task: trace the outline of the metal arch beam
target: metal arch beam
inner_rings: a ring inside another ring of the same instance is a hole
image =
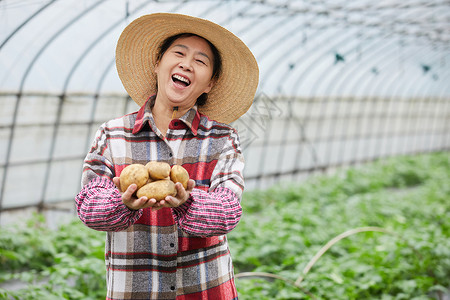
[[[351,70],[346,70],[345,74],[347,75],[345,76],[341,76],[341,73],[337,74],[334,75],[335,79],[330,81],[334,83],[325,87],[327,89],[328,87],[328,92],[325,93],[326,97],[327,97],[332,94],[331,90],[335,89],[335,86],[339,86],[340,83],[344,82],[345,78],[349,76],[349,74],[354,75],[355,73],[356,72],[351,72]],[[322,75],[316,77],[318,77],[319,78],[315,85],[314,83],[313,85],[316,90],[320,89],[321,84],[319,83],[323,82],[323,79],[331,76],[332,73],[328,72],[324,70]],[[354,35],[352,34],[347,38],[349,39],[345,40],[340,44],[347,44],[347,42],[354,39]],[[321,136],[323,128],[322,126],[318,126],[316,135]],[[360,76],[354,76],[352,77],[356,79],[361,78]],[[325,158],[330,156],[325,155]],[[359,66],[355,66],[354,70],[356,68]],[[338,77],[337,79],[335,78]],[[326,161],[325,164],[327,163]]]
[[[92,106],[90,120],[90,124],[92,124],[94,119],[95,111],[98,100],[102,86],[106,77],[109,73],[111,68],[115,65],[115,59],[113,58],[103,71],[98,81],[96,90],[94,94],[94,101]],[[73,66],[66,81],[64,85],[64,89],[63,94],[66,94],[69,83],[72,75],[85,56],[89,53],[102,38],[104,34],[109,32],[123,20],[120,20],[103,33],[89,46],[86,49],[77,61]],[[214,5],[211,10],[211,7],[207,8],[204,12],[199,14],[201,16],[207,13],[220,8],[226,1],[221,1],[219,5]],[[87,148],[91,142],[88,134],[85,143],[85,148]],[[132,12],[132,14],[139,10],[148,4],[144,4]],[[175,8],[179,9],[179,3],[177,3]],[[42,198],[40,199],[44,199],[45,193],[44,191]],[[126,17],[129,17],[128,13]],[[47,185],[45,183],[45,188]],[[145,2],[147,3],[151,1]]]
[[[296,33],[302,34],[301,28],[304,27],[304,24],[300,24],[299,26],[295,27],[282,36],[278,39],[269,44],[259,57],[261,59],[262,59],[271,52],[279,48],[284,45],[284,41],[291,37]],[[264,150],[260,159],[261,163],[258,165],[260,166],[259,170],[259,174],[263,174],[265,164],[264,164],[266,152]],[[269,69],[271,70],[271,74],[274,74],[276,70],[280,65],[277,59]],[[266,133],[264,137],[263,146],[267,144],[268,135],[270,130],[265,130]],[[289,50],[282,53],[290,53],[294,49],[298,47],[298,45],[294,43],[294,46],[287,49]],[[261,89],[264,85],[264,81],[268,80],[266,77],[261,85]],[[285,59],[285,55],[281,54],[282,59]],[[280,77],[282,81],[285,77]],[[299,40],[302,42],[302,39]],[[268,34],[266,31],[266,35]],[[294,19],[295,22],[295,18]]]
[[[104,80],[108,74],[109,70],[114,66],[115,59],[112,59],[110,63],[107,66],[102,73],[102,76],[100,76],[97,86],[95,94],[98,95],[100,94],[100,91],[104,82]],[[91,49],[86,49],[86,51],[84,52],[84,56],[85,55],[90,52]],[[75,72],[75,70],[77,66],[75,64],[72,69],[71,73]],[[66,92],[67,91],[68,81],[70,81],[70,79],[69,79],[65,85],[66,86],[65,91]],[[80,63],[82,59],[81,55],[77,63]],[[89,47],[94,47],[94,43]],[[220,6],[217,6],[213,8],[215,9],[219,7]],[[149,1],[153,1],[155,0],[151,0]],[[99,37],[98,42],[100,39]],[[121,19],[120,23],[122,21]],[[109,31],[110,30],[106,31],[109,32]]]
[[[97,46],[99,42],[105,38],[107,34],[111,32],[113,30],[123,22],[123,21],[122,17],[121,19],[114,23],[109,27],[98,35],[98,36],[92,43],[88,45],[72,66],[64,82],[62,90],[62,95],[65,95],[67,92],[68,86],[71,80],[73,75],[81,63],[88,54],[89,53]],[[152,0],[148,0],[148,1],[141,5],[130,14],[132,14],[138,10],[139,10],[147,5],[148,5],[148,3],[154,1]],[[127,14],[125,17],[126,19],[129,15],[127,10]]]
[[[22,93],[23,91],[24,85],[27,78],[31,70],[36,62],[48,47],[56,38],[70,27],[76,22],[98,6],[102,3],[106,1],[107,0],[98,0],[96,3],[90,6],[84,10],[79,14],[72,19],[61,28],[52,36],[48,39],[44,46],[40,49],[31,62],[25,72],[22,78],[20,85],[19,92]]]
[[[278,60],[273,63],[273,68],[268,68],[271,70],[275,69],[281,65]],[[294,44],[292,47],[288,48],[288,51],[282,52],[288,54],[290,52],[294,49],[297,48],[297,44]],[[281,54],[283,55],[278,55],[282,57],[280,60],[284,60],[285,59],[285,55]],[[281,79],[279,80],[284,80],[285,76],[280,76]],[[290,73],[291,71],[292,70],[288,70],[286,74],[286,75]],[[274,44],[280,45],[280,43],[278,42]],[[313,37],[317,38],[317,35]],[[276,72],[272,72],[272,74],[274,73]],[[259,171],[262,172],[262,170]],[[314,157],[314,152],[313,155]],[[273,50],[272,48],[271,50]],[[264,159],[263,157],[262,159]],[[267,52],[266,53],[267,55]]]
[[[124,20],[121,19],[101,34],[94,42],[89,45],[73,66],[65,82],[64,87],[63,94],[67,94],[67,88],[73,74],[78,66],[86,55],[97,45],[100,40],[116,26],[120,24]],[[90,119],[89,124],[93,123],[94,118],[99,95],[105,79],[109,73],[111,68],[113,68],[115,64],[115,57],[107,65],[104,69],[97,83],[97,86],[94,95],[94,100],[92,106]],[[150,2],[155,0],[150,0],[143,4],[133,11],[131,14],[135,13],[144,7]],[[88,134],[85,141],[85,148],[89,148],[88,147],[91,142]],[[45,196],[45,192],[42,193],[41,202]],[[43,189],[47,188],[48,183],[46,182]],[[125,17],[126,18],[130,17],[128,11]],[[216,9],[220,7],[220,5],[217,5],[213,8]],[[179,8],[179,4],[177,4],[176,8]],[[221,2],[221,4],[225,2]]]
[[[447,130],[445,131],[447,136],[447,140],[444,140],[444,145],[440,150],[444,151],[445,149],[447,152],[450,148],[450,118],[446,118],[445,121],[445,125],[444,125]],[[446,99],[448,100],[444,102],[447,104],[445,105],[449,108],[446,110],[448,112],[450,108],[450,101],[448,101],[449,98],[447,93],[447,95],[443,95],[439,98]],[[450,82],[450,76],[449,72],[447,72],[447,75],[444,79],[443,77],[444,82]],[[433,150],[432,149],[432,142],[430,142],[430,149],[429,151]],[[439,112],[439,107],[437,107],[435,111],[435,113]],[[434,122],[436,122],[436,118],[433,118]]]
[[[6,43],[18,32],[30,21],[46,9],[52,4],[58,0],[51,0],[46,4],[41,7],[36,11],[15,29],[0,45],[0,51]]]
[[[385,39],[384,38],[389,36],[391,35],[395,36],[397,33],[398,32],[393,32],[391,33],[387,33],[382,36],[381,39]],[[361,87],[361,84],[360,84],[356,82],[355,81],[355,86]],[[384,49],[385,48],[387,49],[389,46],[388,45],[384,45],[382,48]],[[375,52],[374,54],[376,54]]]
[[[9,142],[7,148],[2,180],[0,194],[0,210],[1,212],[5,188],[5,185],[8,173],[9,165],[9,161],[11,156],[12,144],[15,134],[16,125],[19,107],[21,101],[24,85],[29,73],[40,56],[55,39],[68,28],[86,14],[106,0],[99,0],[94,4],[85,9],[54,34],[38,52],[33,59],[26,70],[23,76],[21,81],[13,114],[12,123],[11,129],[9,137]],[[57,114],[61,113],[59,110]]]
[[[316,30],[316,34],[311,37],[317,40],[319,37],[318,33],[322,35],[320,37],[324,40],[328,39],[330,35],[334,34],[336,32],[330,32],[326,33],[323,35],[320,29],[327,28],[328,24],[321,27],[311,27],[311,29]],[[274,62],[272,66],[274,67],[283,65],[279,62],[283,60],[284,60],[286,56],[286,54],[296,49],[297,48],[297,44],[293,44],[290,48],[286,48],[289,50],[283,52],[284,54],[279,54],[280,60]],[[321,59],[327,55],[328,55],[329,51],[328,49],[323,49],[325,52],[322,57],[317,57],[319,58],[315,60],[310,63],[306,69],[309,70],[313,69],[313,66],[317,63],[319,59]],[[294,90],[293,90],[292,94],[295,95],[296,93],[293,91],[297,90],[298,90],[299,86],[294,86]],[[331,46],[336,47],[337,43]],[[345,43],[345,40],[340,43]],[[307,41],[310,43],[311,39]],[[300,82],[302,81],[300,80],[296,80]],[[309,50],[312,51],[314,50]]]
[[[359,25],[364,26],[364,24],[363,23],[359,24],[355,24],[349,23],[352,25]],[[342,77],[340,77],[341,79],[342,81]],[[391,34],[390,32],[389,34]],[[381,28],[380,27],[380,29],[381,29]],[[393,33],[392,32],[392,34],[393,34]],[[336,81],[335,80],[335,82],[336,82]]]
[[[384,60],[387,57],[391,57],[389,51],[394,52],[397,50],[390,47],[392,43],[386,43],[374,51],[373,51],[368,55],[366,55],[366,60],[370,60],[374,65],[379,66],[381,63],[382,68],[386,65],[390,65],[391,61]],[[365,82],[362,80],[363,76],[350,76],[353,74],[353,70],[357,68],[356,66],[346,71],[346,75],[342,77],[341,82],[343,82],[349,79],[351,83],[351,78],[355,79],[353,84],[348,84],[344,87],[351,90],[364,89],[371,86],[370,85],[372,81],[370,77],[365,77]],[[394,74],[387,79],[393,79],[390,81],[395,82],[396,75]],[[377,43],[378,44],[386,37],[390,37],[387,35],[384,37],[380,37]],[[365,97],[371,97],[370,92],[363,96]],[[341,85],[337,84],[332,87],[335,89]],[[372,90],[377,90],[374,84]],[[364,72],[370,72],[367,68]],[[383,56],[379,55],[379,53],[383,53]],[[352,85],[354,87],[348,87]],[[340,155],[342,156],[342,150]],[[373,47],[367,46],[369,48]]]
[[[419,89],[422,93],[424,96],[421,97],[425,99],[428,98],[425,96],[430,94],[430,92],[426,91],[432,89],[432,83],[430,83],[431,78],[426,78],[427,81],[428,79],[428,84],[423,89]],[[416,126],[417,127],[413,129],[413,133],[419,133],[420,131],[420,127],[417,126],[421,124],[417,124]],[[415,148],[413,149],[417,149],[418,148],[417,143],[417,136],[414,136],[415,141],[416,141],[414,144]],[[417,89],[419,88],[411,82],[411,86],[413,86]],[[450,72],[446,72],[447,78]],[[444,89],[442,89],[442,94],[444,94]],[[434,56],[438,56],[438,54],[434,54]],[[434,121],[436,121],[436,118],[433,118]],[[449,82],[444,80],[443,80],[443,82]],[[449,99],[447,94],[447,100]],[[443,75],[440,80],[442,80]],[[430,142],[430,146],[432,145]]]
[[[395,73],[391,78],[391,82],[388,82],[388,86],[382,82],[377,83],[383,87],[386,87],[388,90],[391,89],[394,91],[390,94],[393,94],[387,99],[392,99],[398,96],[393,95],[397,94],[399,93],[395,91],[403,91],[403,93],[410,90],[413,86],[417,88],[417,85],[414,84],[418,82],[415,80],[411,80],[409,81],[409,85],[403,86],[397,85],[396,84],[396,76],[403,72],[402,70],[398,70],[397,75]],[[353,84],[359,88],[363,88],[367,85],[370,83],[366,81],[364,85],[357,81]],[[384,65],[388,65],[392,62],[390,61],[384,61]],[[374,90],[378,89],[378,85],[373,85],[372,88]],[[398,59],[396,55],[392,55],[393,59],[392,60]],[[415,78],[421,79],[418,74]],[[396,85],[396,89],[391,88],[391,87]],[[387,47],[388,49],[389,45],[384,45],[386,49]],[[391,51],[396,51],[396,49],[392,49]],[[399,97],[402,97],[400,92]]]
[[[298,44],[294,43],[288,48],[283,52],[279,54],[280,60],[284,60],[287,54],[291,52],[298,47]],[[312,36],[315,39],[319,38],[319,34],[321,38],[322,36],[324,40],[331,33],[325,34],[325,38],[323,33],[317,27],[313,29],[316,29],[318,32],[318,34]],[[274,70],[281,65],[278,60],[273,62],[272,66],[268,69],[273,70]],[[298,159],[300,156],[300,146],[297,151],[296,160],[294,163],[294,167],[298,165],[299,162]],[[307,141],[302,128],[303,128],[302,124],[299,124],[302,136],[302,140]],[[317,164],[317,160],[314,149],[312,149],[312,156]],[[304,43],[300,39],[299,43]],[[281,80],[285,79],[281,76]],[[290,70],[288,70],[288,73],[290,73]],[[275,73],[276,72],[272,72],[271,74]]]
[[[83,57],[89,53],[101,39],[101,37],[100,37],[89,46],[80,57],[77,61],[72,68],[68,77],[65,82],[64,87],[63,93],[66,93],[68,85],[71,79],[72,74],[73,74],[78,66],[78,65],[83,59]],[[101,86],[103,85],[104,78],[108,75],[108,71],[114,64],[114,58],[108,66],[107,66],[102,74],[103,74],[99,80],[96,91],[96,95],[100,93]],[[221,0],[220,5],[215,5],[212,9],[217,9],[226,2]],[[212,10],[207,9],[204,13],[205,13]],[[104,32],[110,32],[111,28]],[[231,20],[231,19],[227,21],[227,22]],[[186,1],[183,2],[186,3]],[[179,3],[176,4],[179,5]],[[176,7],[179,8],[179,6]],[[143,4],[142,7],[144,6]]]
[[[364,27],[364,24],[356,24],[359,25],[363,25]],[[351,24],[350,22],[350,25],[357,25],[355,24]]]
[[[386,37],[391,35],[395,35],[395,32],[391,32],[385,33],[382,32],[380,36],[382,36]],[[344,78],[345,77],[339,76],[340,80],[342,81]],[[334,82],[338,82],[338,80],[334,80]],[[355,74],[352,72],[347,72],[350,73]]]
[[[391,43],[384,43],[382,47],[381,47],[376,51],[372,51],[370,55],[373,56],[378,57],[378,61],[374,64],[379,65],[381,60],[382,61],[385,57],[386,59],[386,55],[380,56],[379,53],[384,53],[389,50],[391,45],[392,45],[392,41]],[[354,86],[360,89],[364,88],[370,84],[370,80],[366,80],[366,83],[362,84],[359,79],[359,78],[363,78],[361,77],[355,76]],[[378,39],[379,43],[381,41],[385,38],[397,34],[394,32],[390,33],[383,36]],[[355,74],[351,70],[347,70],[346,72],[346,76],[341,78],[341,82],[345,80],[349,75],[350,74]],[[395,76],[393,77],[389,77],[392,78],[390,85],[393,85],[395,82]],[[388,55],[388,57],[394,57],[396,58],[398,56],[392,55]],[[386,66],[388,65],[392,62],[388,62],[384,61]],[[378,83],[384,87],[386,87],[386,85],[380,82]],[[373,88],[375,91],[377,86],[372,86],[372,90]],[[340,85],[336,83],[334,86],[338,86]],[[356,66],[352,68],[355,70]],[[395,48],[394,50],[391,51],[395,51]],[[331,94],[331,92],[328,93]]]
[[[300,73],[298,79],[295,81],[299,83],[297,84],[293,84],[293,89],[292,94],[294,95],[298,93],[295,91],[301,89],[304,77],[308,76],[308,74],[312,71],[309,71],[313,69],[313,66],[328,55],[329,55],[329,51],[328,49],[344,44],[346,44],[349,38],[345,36],[340,36],[338,40],[335,39],[333,44],[328,47],[329,48],[322,51],[322,55],[320,55],[314,60],[310,61],[310,63],[304,68],[302,69],[308,70],[308,72],[304,71],[305,72]],[[296,157],[299,158],[301,154],[300,150],[301,152],[300,146],[297,152]],[[298,158],[295,162],[294,166],[298,166],[299,162]],[[328,39],[327,35],[325,35],[324,39]]]
[[[75,62],[69,72],[63,85],[60,102],[58,104],[58,112],[62,112],[63,99],[66,95],[69,84],[73,75],[78,67],[89,52],[91,52],[100,41],[117,26],[124,20],[122,18],[104,31],[86,48]],[[45,198],[50,180],[50,173],[52,160],[55,150],[57,137],[61,121],[61,113],[58,113],[56,120],[50,147],[49,155],[49,159],[46,164],[43,186],[39,203],[39,207],[42,207],[45,201]],[[108,73],[110,69],[114,64],[114,59],[108,64],[99,80],[96,92],[94,95],[94,101],[92,111],[91,110],[90,123],[92,124],[95,114],[95,110],[98,99],[98,94],[104,79]],[[133,13],[144,7],[154,0],[149,0],[141,5],[132,12]],[[89,144],[89,133],[86,138],[85,147],[86,149]],[[125,19],[129,18],[129,12],[127,6],[126,11]]]
[[[80,56],[71,69],[66,79],[63,87],[62,96],[63,97],[66,95],[68,86],[73,74],[87,54],[110,32],[124,20],[121,19],[116,22],[106,30],[96,39],[86,49]],[[45,196],[48,186],[49,181],[51,160],[53,155],[56,144],[56,140],[61,118],[60,119],[60,112],[55,123],[55,128],[50,148],[50,152],[49,157],[50,159],[47,163],[44,179],[44,185],[41,196],[40,201],[40,205],[42,206],[45,200]],[[92,123],[94,116],[99,93],[102,85],[110,69],[110,68],[114,66],[114,58],[107,66],[104,71],[101,77],[97,86],[96,92],[94,96],[94,101],[90,119]],[[140,10],[144,7],[148,5],[152,0],[150,0],[137,7],[131,14],[133,14]],[[59,103],[58,111],[62,111],[62,100]],[[87,136],[86,141],[86,148],[89,143],[89,139]],[[129,16],[129,12],[127,10],[126,18],[130,17]],[[175,8],[180,8],[178,3]]]
[[[302,24],[301,24],[297,26],[288,31],[282,36],[268,45],[263,51],[259,57],[262,61],[263,60],[265,56],[269,55],[270,53],[283,46],[286,41],[290,38],[297,33],[302,33],[300,30],[306,25]],[[276,72],[273,72],[276,68],[282,66],[279,62],[279,60],[275,60],[274,63],[267,69],[271,70],[271,74],[273,74]],[[299,46],[295,43],[294,46],[289,48],[288,47],[288,51],[283,51],[283,53],[287,53],[291,52]],[[261,83],[262,88],[267,80],[268,82],[268,78],[264,78]],[[281,56],[280,60],[284,60],[286,58],[285,55],[281,55]]]
[[[348,24],[353,25],[364,26],[364,24],[360,23],[350,23]],[[341,45],[342,44],[343,44],[348,41],[342,41]],[[298,82],[301,82],[301,80],[298,80]],[[334,47],[336,47],[335,45]]]
[[[319,50],[321,54],[317,55],[317,59],[311,60],[303,67],[304,71],[299,73],[298,78],[294,81],[300,83],[297,85],[293,84],[291,95],[295,95],[299,94],[295,91],[302,89],[302,83],[304,82],[304,78],[308,76],[308,74],[312,72],[311,70],[313,70],[315,65],[321,60],[325,58],[330,55],[330,49],[337,47],[342,44],[344,44],[348,41],[348,37],[344,35],[340,35],[339,38],[331,40],[335,43],[330,44],[328,48],[321,50],[319,49],[316,51],[313,49],[309,50],[309,52],[313,51],[318,52]],[[336,33],[333,31],[326,34],[322,34],[322,39],[324,40],[328,39]],[[289,49],[293,49],[297,46],[295,45]],[[316,30],[320,33],[320,29]],[[316,35],[316,39],[317,37],[319,35]]]
[[[374,59],[374,63],[382,68],[391,64],[391,62],[397,59],[396,53],[397,49],[390,47],[392,45],[392,41],[391,43],[385,43],[375,51],[371,52],[371,56],[379,59]],[[386,88],[388,84],[389,87],[395,85],[398,76],[403,71],[399,70],[397,72],[388,77],[384,77],[389,81],[386,85],[386,81],[379,80],[378,85],[371,85],[371,81],[369,77],[365,81],[358,79],[360,78],[355,78],[352,90],[361,90],[376,91],[379,84],[380,86]],[[357,126],[358,129],[356,135],[361,137],[362,133],[362,126]],[[359,143],[357,143],[355,151],[355,156],[357,156],[360,150]],[[392,99],[396,93],[394,89],[388,97],[388,99]],[[367,110],[361,107],[361,114],[365,115]],[[385,59],[389,57],[393,57],[390,61]],[[384,53],[383,56],[376,55],[379,53]],[[370,99],[370,91],[366,97]],[[391,51],[393,55],[389,55]],[[401,86],[397,85],[398,89]],[[365,105],[364,103],[361,105]]]
[[[306,77],[310,74],[317,73],[319,75],[315,75],[316,79],[311,85],[312,87],[310,96],[313,100],[317,95],[317,91],[322,89],[321,87],[324,83],[329,81],[325,80],[334,72],[329,72],[330,68],[334,68],[336,66],[331,65],[327,67],[324,67],[320,74],[319,71],[315,66],[314,68],[315,62],[314,64],[310,64],[311,68],[305,69],[309,72],[303,72],[299,77]],[[350,31],[343,32],[339,31],[339,38],[333,38],[333,41],[331,45],[323,50],[317,49],[321,54],[316,58],[316,62],[324,60],[329,59],[332,54],[332,49],[334,49],[347,45],[349,41],[354,40],[355,33]],[[316,132],[314,136],[322,136],[323,126],[322,122],[319,122],[316,127]],[[321,110],[325,111],[327,108],[326,104],[328,103],[327,98],[329,97],[330,93],[325,92]],[[326,165],[326,162],[322,161],[321,162],[322,165]],[[301,80],[297,80],[296,82],[301,83]],[[294,82],[293,87],[297,86]],[[326,154],[323,159],[327,158]],[[308,103],[312,105],[312,101]]]
[[[427,86],[423,87],[421,86],[426,83],[424,80],[430,80],[430,78],[426,78],[418,72],[416,76],[411,78],[409,81],[408,85],[402,86],[397,85],[397,90],[400,90],[399,94],[402,99],[402,95],[401,93],[405,94],[406,92],[410,90],[415,89],[417,92],[422,91],[423,94],[427,94],[426,93],[425,89],[431,87],[430,83]],[[405,143],[403,150],[404,154],[405,153],[407,152],[406,148],[406,144]],[[423,83],[420,85],[416,84],[420,81]],[[409,112],[406,119],[407,122],[408,120]],[[422,49],[423,52],[427,51],[425,50],[427,49]],[[390,83],[393,85],[394,83],[395,82]]]
[[[355,73],[350,70],[346,70],[346,76],[339,76],[339,78],[334,80],[334,83],[331,87],[329,84],[329,90],[335,89],[335,86],[340,86],[339,83],[345,81],[346,78],[350,76],[350,74],[354,75]],[[364,78],[360,76],[351,76],[356,79],[357,79],[355,83],[356,86],[360,87],[363,85],[359,82],[358,78]],[[330,91],[327,93],[325,94],[329,95],[333,93]],[[381,48],[386,48],[389,46],[387,45],[383,45],[385,46]],[[373,53],[372,51],[372,56],[373,56],[378,53]],[[395,33],[391,33],[387,35],[392,35]],[[353,69],[357,68],[358,67],[356,65]],[[330,156],[325,155],[325,157],[329,157]],[[327,76],[327,74],[322,75],[325,76]],[[318,76],[318,77],[322,78],[322,76]],[[359,69],[355,70],[357,71]],[[336,74],[335,77],[337,76]]]
[[[106,30],[99,34],[98,38],[97,38],[88,46],[86,48],[73,65],[67,76],[63,86],[62,95],[67,93],[68,86],[71,80],[73,75],[83,60],[96,46],[105,36],[113,30],[118,26],[119,26],[123,19],[121,19],[109,26]],[[154,2],[154,0],[148,0],[143,4],[142,4],[135,9],[130,13],[131,15],[137,12],[146,6],[151,2]],[[176,7],[178,10],[181,6],[177,3]],[[219,6],[215,5],[214,9],[218,8],[223,2]],[[129,15],[125,16],[128,17]],[[102,81],[102,79],[99,80]]]
[[[302,86],[305,77],[314,72],[314,65],[325,58],[330,55],[330,50],[329,52],[330,47],[333,48],[345,43],[348,41],[348,37],[342,34],[338,39],[333,40],[334,43],[328,48],[323,50],[321,55],[318,55],[316,59],[310,62],[302,73],[300,73],[298,79],[293,82],[298,82],[298,84],[293,84],[293,90],[292,94],[295,95],[297,94],[296,90],[299,90]],[[295,156],[296,160],[294,164],[294,168],[297,168],[300,162],[301,152],[301,147],[299,147]],[[312,150],[314,154],[315,152],[314,146],[312,143],[311,145]],[[311,108],[312,104],[312,100],[308,104],[308,108]],[[309,122],[309,115],[305,120],[305,122]],[[316,168],[319,163],[316,156]],[[304,139],[307,140],[307,138],[305,135]],[[327,36],[324,37],[327,38]]]

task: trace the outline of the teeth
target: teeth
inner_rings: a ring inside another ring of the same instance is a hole
[[[174,77],[172,78],[174,78],[180,81],[185,82],[188,86],[190,83],[190,81],[186,78],[176,74],[172,76]]]

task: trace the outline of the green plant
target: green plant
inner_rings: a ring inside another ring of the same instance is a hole
[[[414,156],[397,157],[342,171],[332,176],[315,176],[304,182],[279,185],[266,190],[245,193],[242,202],[244,214],[240,224],[228,237],[235,267],[236,283],[241,300],[252,299],[417,299],[435,299],[450,287],[450,174],[450,161],[448,153],[434,153]],[[104,233],[88,229],[77,219],[54,230],[47,228],[43,216],[37,215],[22,227],[0,227],[0,284],[16,280],[27,284],[23,289],[15,290],[0,289],[0,299],[46,299],[97,300],[105,298]]]
[[[240,299],[429,299],[450,288],[450,164],[448,153],[438,153],[408,157],[398,157],[343,171],[332,176],[317,176],[302,184],[285,184],[264,191],[246,193],[243,200],[244,215],[238,227],[229,235],[229,239],[234,261]],[[338,241],[318,257],[310,269],[305,267],[324,245],[340,234],[361,227],[377,227],[386,232],[361,232]]]
[[[71,223],[61,225],[57,230],[51,230],[46,227],[44,216],[36,215],[33,219],[29,220],[25,227],[0,228],[0,262],[2,266],[0,273],[0,283],[12,281],[24,283],[27,287],[12,292],[5,289],[0,289],[0,299],[18,299],[22,300],[33,299],[77,299],[81,300],[90,299],[104,299],[106,291],[104,275],[105,271],[104,260],[104,233],[94,231],[87,228],[78,220],[74,219]]]

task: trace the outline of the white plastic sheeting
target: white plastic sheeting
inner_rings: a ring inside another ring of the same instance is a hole
[[[261,83],[259,89],[267,94],[280,94],[304,96],[318,95],[351,96],[357,95],[372,96],[400,95],[405,96],[450,94],[449,79],[450,1],[405,1],[401,0],[379,1],[360,0],[356,1],[314,1],[310,0],[282,1],[231,0],[213,1],[138,1],[110,0],[84,1],[74,0],[54,1],[15,1],[2,0],[0,4],[0,91],[41,91],[58,93],[77,92],[123,92],[114,67],[114,50],[118,36],[128,22],[141,15],[156,12],[172,12],[183,13],[210,19],[230,29],[247,43],[256,56],[261,68]]]
[[[223,25],[244,40],[255,55],[260,67],[260,82],[255,103],[250,111],[234,125],[238,128],[247,160],[246,176],[248,187],[266,187],[280,180],[297,180],[315,170],[367,161],[391,155],[450,149],[450,84],[450,1],[400,0],[379,1],[251,0],[188,0],[184,1],[102,0],[22,0],[0,0],[0,210],[31,205],[40,205],[73,199],[80,186],[81,164],[98,124],[137,109],[136,105],[127,98],[116,72],[114,61],[115,44],[123,28],[132,20],[142,15],[157,12],[175,12],[206,18]]]

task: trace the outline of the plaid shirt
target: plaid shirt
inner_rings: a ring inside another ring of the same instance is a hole
[[[180,118],[172,120],[165,138],[154,123],[149,100],[139,111],[105,123],[98,130],[91,149],[85,158],[82,181],[83,187],[75,199],[79,218],[90,228],[107,232],[106,237],[107,299],[237,299],[232,264],[226,236],[238,223],[242,213],[240,202],[244,185],[242,174],[244,163],[236,131],[228,125],[216,122],[199,113],[195,106]],[[112,178],[119,175],[125,166],[134,163],[144,164],[149,161],[165,161],[171,165],[178,164],[186,168],[196,185],[187,202],[176,208],[164,208],[153,212],[150,208],[131,211],[122,202],[120,193],[113,183]]]

